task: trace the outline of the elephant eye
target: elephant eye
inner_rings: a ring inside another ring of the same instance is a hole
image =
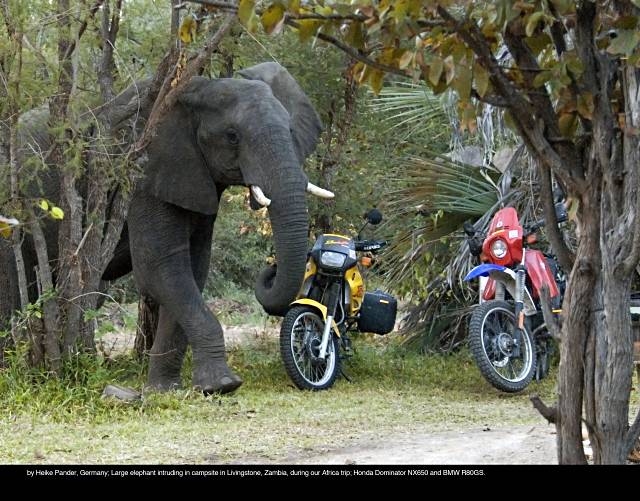
[[[240,140],[238,133],[233,129],[228,129],[225,133],[227,141],[231,144],[236,146],[239,142],[239,138]]]

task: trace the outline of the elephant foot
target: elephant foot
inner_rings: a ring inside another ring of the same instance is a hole
[[[180,370],[168,370],[152,360],[150,364],[147,385],[145,385],[145,390],[148,390],[160,392],[168,392],[168,391],[181,389],[182,385],[181,383]]]
[[[145,386],[145,391],[153,391],[162,393],[167,392],[174,390],[178,390],[182,387],[180,378],[167,378],[149,377],[148,383]]]
[[[232,392],[241,386],[243,382],[241,378],[234,373],[228,366],[224,360],[207,360],[199,363],[194,360],[193,379],[193,388],[202,391],[206,396],[215,393],[223,394]]]

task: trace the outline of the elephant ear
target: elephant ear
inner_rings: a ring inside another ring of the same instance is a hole
[[[212,81],[201,77],[195,77],[184,89],[177,104],[169,111],[158,126],[157,132],[147,148],[149,159],[142,188],[161,200],[186,209],[208,215],[217,213],[218,205],[217,189],[206,162],[197,143],[196,130],[194,123],[197,118],[201,92]]]
[[[249,80],[261,80],[270,86],[272,92],[288,112],[291,118],[291,127],[297,156],[301,163],[315,148],[322,129],[322,123],[310,100],[296,81],[284,67],[277,63],[267,62],[239,71],[240,75]]]

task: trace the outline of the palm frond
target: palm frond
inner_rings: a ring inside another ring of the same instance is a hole
[[[380,113],[383,117],[383,121],[390,124],[389,130],[402,129],[408,129],[403,139],[406,139],[424,127],[427,123],[440,122],[447,118],[439,100],[425,85],[403,82],[398,82],[391,86],[384,87],[379,95],[372,99],[370,106],[372,111]]]
[[[398,227],[394,242],[387,252],[390,264],[387,276],[392,285],[410,278],[415,263],[423,260],[443,238],[450,237],[458,231],[464,221],[470,218],[475,221],[490,210],[498,203],[499,195],[496,184],[500,177],[498,171],[488,171],[483,175],[479,167],[460,163],[443,156],[428,152],[423,158],[411,157],[399,169],[393,181],[394,188],[388,194],[387,210],[389,217]]]

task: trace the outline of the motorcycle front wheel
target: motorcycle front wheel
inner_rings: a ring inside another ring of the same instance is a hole
[[[336,336],[331,333],[331,338],[328,344],[325,358],[321,360],[318,356],[325,322],[319,312],[313,308],[305,306],[297,306],[290,309],[283,319],[280,336],[280,350],[286,372],[294,383],[299,389],[312,390],[323,390],[331,387],[334,383],[340,370],[339,344]]]
[[[521,333],[519,343],[515,331],[516,324],[515,309],[513,302],[492,300],[481,304],[474,310],[469,323],[469,345],[473,356],[484,378],[493,386],[502,391],[512,393],[521,391],[527,387],[533,378],[537,366],[536,357],[536,350],[531,335],[526,328]]]

